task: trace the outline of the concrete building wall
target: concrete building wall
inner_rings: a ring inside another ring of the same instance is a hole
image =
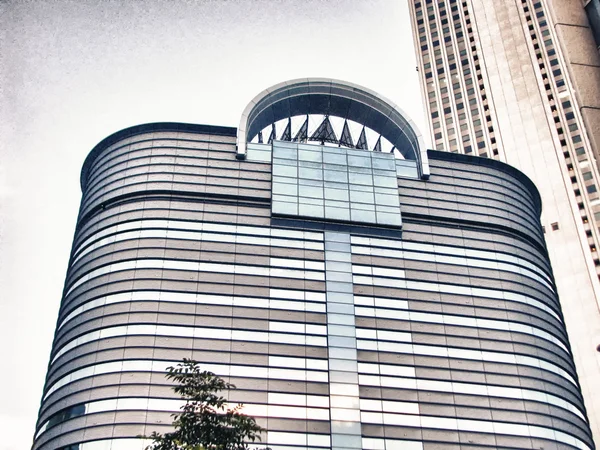
[[[482,145],[478,154],[504,161],[522,171],[533,180],[541,193],[543,208],[541,219],[556,280],[594,433],[600,439],[600,353],[596,350],[600,341],[600,298],[598,246],[599,240],[600,201],[598,197],[597,134],[599,129],[596,123],[598,55],[583,7],[579,1],[557,2],[467,0],[462,2],[410,1],[422,84],[429,112],[430,129],[437,148],[462,153],[474,152],[467,144],[477,138]],[[469,124],[455,140],[456,146],[451,143],[449,129],[459,130],[451,116],[466,95],[470,104],[465,120],[482,125],[479,136],[473,136]],[[439,69],[461,60],[454,71],[439,73]],[[434,33],[447,29],[443,39],[435,46]],[[490,153],[486,149],[493,136],[497,150]],[[482,108],[485,113],[485,122],[481,120]]]

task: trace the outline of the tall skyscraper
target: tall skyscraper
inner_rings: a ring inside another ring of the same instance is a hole
[[[482,0],[409,0],[418,65],[433,146],[439,150],[483,156],[503,161],[521,170],[534,181],[540,192],[543,205],[542,222],[588,411],[596,440],[600,440],[600,286],[598,278],[600,271],[599,241],[600,211],[598,156],[600,149],[600,60],[591,25],[598,25],[598,1],[587,2],[586,6],[579,0],[524,0],[504,1]]]
[[[522,173],[499,161],[427,150],[415,126],[395,105],[365,88],[335,80],[311,79],[282,83],[259,94],[244,111],[238,128],[166,123],[139,125],[111,135],[91,150],[81,175],[83,195],[33,448],[37,450],[141,450],[145,443],[135,436],[166,430],[181,403],[164,378],[165,368],[188,356],[239,387],[227,394],[231,402],[241,402],[266,430],[264,441],[275,450],[329,449],[412,450],[455,449],[595,449],[539,220],[542,205],[536,187]]]

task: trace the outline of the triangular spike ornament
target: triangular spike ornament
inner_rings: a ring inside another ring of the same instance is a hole
[[[307,141],[308,137],[308,119],[309,121],[308,114],[306,118],[306,119],[298,131],[296,135],[293,140],[299,142],[303,143]]]
[[[270,135],[268,139],[268,144],[272,144],[272,143],[276,138],[276,128],[274,122],[272,125],[272,129]]]
[[[382,151],[381,142],[381,137],[380,135],[377,141],[373,150],[375,152],[380,152]]]
[[[339,140],[339,146],[349,147],[350,148],[354,148],[354,145],[350,130],[349,129],[348,124],[346,119],[344,123],[341,136]]]
[[[357,149],[368,150],[368,143],[367,143],[365,127],[363,127],[358,140],[356,146]]]
[[[259,131],[258,136],[258,143],[261,144],[263,143],[263,138],[262,131]]]
[[[331,143],[338,143],[338,141],[332,126],[329,120],[328,116],[326,116],[323,121],[311,136],[309,140],[318,141],[322,144],[326,142]]]
[[[283,141],[291,141],[291,118],[289,118],[288,121],[287,125],[282,134],[281,139]]]

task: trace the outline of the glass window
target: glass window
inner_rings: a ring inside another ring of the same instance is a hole
[[[273,192],[274,194],[295,195],[293,196],[298,195],[298,186],[294,184],[289,184],[273,183]]]
[[[350,219],[350,213],[349,209],[345,208],[341,208],[331,207],[325,206],[325,218],[334,220],[338,220],[349,221]]]
[[[274,158],[281,158],[295,160],[298,158],[298,154],[296,149],[290,148],[285,148],[281,146],[276,144],[277,145],[273,145],[273,154]]]
[[[323,157],[322,156],[322,152],[305,150],[300,149],[298,152],[298,159],[302,161],[315,162],[322,162]]]
[[[347,165],[346,156],[346,154],[338,151],[334,152],[325,151],[323,154],[323,162],[325,163],[336,164],[344,166]]]
[[[354,184],[367,185],[372,185],[373,183],[373,179],[372,175],[368,174],[352,173],[352,171],[349,175],[349,179],[350,183]]]
[[[396,166],[396,159],[392,157],[388,157],[390,158],[373,158],[372,160],[372,164],[374,169],[393,170],[395,170]]]
[[[308,205],[312,205],[322,207],[324,206],[324,200],[321,198],[314,198],[302,197],[302,196],[298,199],[300,204]],[[254,242],[250,242],[248,243],[252,243]]]
[[[374,186],[393,188],[398,188],[398,183],[394,173],[394,176],[392,177],[375,176],[373,179],[374,183],[373,182]]]
[[[325,170],[324,171],[324,180],[329,181],[343,183],[347,183],[348,181],[348,173],[347,171]]]
[[[354,297],[352,293],[336,292],[329,292],[329,290],[328,289],[327,296],[327,301],[329,302],[349,304],[353,304],[354,302]]]
[[[331,200],[325,200],[325,206],[327,207],[331,207],[345,209],[348,207],[347,202],[343,201]]]
[[[376,216],[374,210],[370,211],[361,209],[352,208],[350,211],[352,221],[373,223],[376,222]]]
[[[298,205],[293,203],[289,203],[279,202],[273,201],[272,208],[273,212],[277,214],[283,214],[298,215]]]
[[[322,206],[315,205],[303,203],[302,202],[298,204],[298,214],[302,216],[315,217],[324,217],[324,207]]]
[[[375,203],[379,205],[395,206],[398,207],[399,205],[399,199],[397,195],[375,194]]]
[[[316,180],[323,180],[323,171],[320,169],[308,168],[304,167],[300,167],[299,170],[299,177],[302,178]],[[277,166],[276,166],[273,167],[274,171]],[[289,176],[294,176],[292,175],[286,175]]]
[[[298,175],[298,169],[294,166],[290,166],[284,165],[274,164],[272,170],[274,176],[295,177],[299,176]]]
[[[371,158],[368,156],[364,156],[348,155],[348,165],[350,166],[367,167],[371,167]]]
[[[299,189],[299,193],[302,197],[321,198],[321,200],[324,196],[324,192],[323,188],[311,186],[300,186]]]

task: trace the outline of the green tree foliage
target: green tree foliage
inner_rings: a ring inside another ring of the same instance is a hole
[[[250,448],[248,442],[260,441],[260,433],[264,430],[256,423],[255,419],[241,413],[242,404],[238,405],[232,409],[226,407],[227,400],[218,393],[224,390],[232,389],[236,387],[210,372],[201,370],[198,362],[189,359],[185,359],[175,367],[169,367],[166,377],[175,382],[174,391],[182,397],[186,402],[179,413],[173,414],[174,419],[173,424],[175,431],[169,433],[161,434],[154,432],[148,437],[154,441],[145,450],[246,450]]]

